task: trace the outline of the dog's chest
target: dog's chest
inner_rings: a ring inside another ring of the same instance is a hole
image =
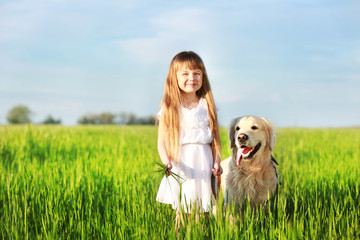
[[[257,171],[249,171],[239,167],[235,167],[237,168],[230,169],[230,174],[233,178],[227,179],[227,183],[232,196],[236,197],[240,201],[246,197],[248,197],[252,200],[256,202],[261,201],[266,199],[269,192],[272,193],[273,191],[272,187],[269,184],[268,179],[265,179],[264,175],[264,171],[261,170]]]
[[[257,185],[257,181],[258,177],[257,176],[258,174],[253,172],[249,172],[243,169],[240,168],[232,170],[235,172],[232,174],[234,177],[232,184],[234,186],[234,190],[241,191],[243,195],[248,195],[251,190],[254,189],[255,185]]]

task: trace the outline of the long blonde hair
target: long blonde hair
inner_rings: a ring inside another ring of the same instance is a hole
[[[195,52],[189,51],[185,51],[177,54],[171,61],[164,89],[164,93],[162,98],[160,107],[162,112],[162,118],[164,122],[165,130],[165,139],[167,152],[168,156],[171,161],[178,161],[179,143],[179,130],[180,126],[179,121],[179,105],[185,102],[177,82],[177,72],[184,66],[190,69],[199,69],[203,72],[202,84],[201,88],[196,92],[196,96],[205,98],[207,103],[210,126],[213,138],[211,145],[214,159],[221,156],[221,147],[216,109],[212,93],[205,66],[202,60]]]

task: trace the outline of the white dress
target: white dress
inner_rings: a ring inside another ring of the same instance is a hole
[[[172,205],[174,209],[179,209],[179,203],[181,198],[182,210],[187,213],[194,211],[209,212],[214,202],[212,195],[211,183],[211,179],[213,163],[213,159],[212,150],[210,144],[212,141],[212,136],[209,124],[209,120],[206,100],[201,98],[197,107],[190,110],[180,106],[179,156],[179,163],[172,162],[173,165],[172,172],[178,174],[182,179],[176,178],[180,181],[181,185],[171,176],[168,177],[164,176],[160,184],[156,200],[160,202]]]

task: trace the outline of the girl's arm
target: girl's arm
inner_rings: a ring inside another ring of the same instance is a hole
[[[168,174],[170,174],[170,170],[172,169],[172,165],[167,153],[165,138],[165,128],[163,118],[163,116],[160,116],[159,122],[158,135],[158,151],[162,162],[168,169]]]
[[[223,171],[220,164],[221,160],[221,155],[212,156],[214,157],[213,171],[213,175],[215,176],[218,176],[222,174]],[[220,143],[219,134],[217,134],[218,138],[218,142]],[[220,154],[221,152],[221,145],[220,147]]]

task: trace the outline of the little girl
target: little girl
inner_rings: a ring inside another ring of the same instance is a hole
[[[196,53],[190,51],[188,52],[180,52],[172,59],[165,85],[159,114],[158,145],[159,154],[163,164],[167,167],[168,175],[172,172],[180,176],[177,181],[172,177],[164,177],[161,182],[157,196],[157,201],[168,204],[172,204],[173,208],[177,210],[177,223],[179,218],[180,203],[182,211],[189,213],[192,211],[199,212],[209,212],[214,202],[212,195],[211,182],[211,177],[212,171],[215,177],[220,175],[222,170],[220,164],[221,145],[220,141],[216,110],[209,82],[204,64],[202,60]]]

